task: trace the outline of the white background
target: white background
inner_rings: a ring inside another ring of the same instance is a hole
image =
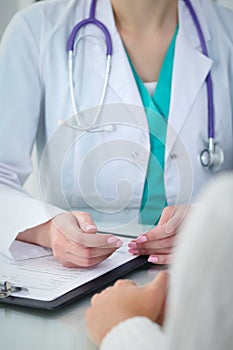
[[[2,35],[7,24],[14,14],[16,12],[20,9],[26,6],[27,6],[33,2],[33,0],[0,0],[0,39]]]

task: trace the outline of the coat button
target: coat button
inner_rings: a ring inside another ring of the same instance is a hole
[[[174,153],[170,155],[170,158],[174,160],[177,159],[177,154]]]
[[[139,157],[139,153],[135,151],[131,152],[131,157],[134,159],[138,159]]]

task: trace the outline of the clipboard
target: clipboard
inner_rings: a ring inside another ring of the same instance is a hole
[[[65,288],[65,292],[61,291],[53,295],[57,296],[48,300],[38,297],[33,297],[33,293],[30,295],[32,289],[28,280],[28,287],[19,277],[17,282],[10,280],[10,273],[9,276],[9,281],[6,273],[5,275],[6,281],[2,281],[1,270],[0,273],[0,304],[6,304],[48,310],[57,310],[75,301],[77,301],[88,294],[92,294],[101,289],[130,272],[147,264],[147,258],[142,256],[137,257],[133,256],[126,252],[127,239],[125,239],[124,247],[122,247],[106,260],[95,267],[91,268],[83,268],[81,274],[82,275],[88,274],[88,280],[87,282],[75,285],[75,277],[73,284]],[[81,269],[75,269],[65,268],[58,263],[53,256],[31,259],[25,263],[28,266],[35,264],[37,260],[40,264],[42,260],[49,261],[60,270],[75,275],[75,272]],[[22,266],[22,262],[18,263],[16,261],[13,266],[16,275],[19,270],[19,266]],[[35,277],[40,278],[40,273],[35,272]],[[117,253],[119,256],[116,260]],[[10,262],[10,268],[12,263]],[[103,274],[102,271],[106,271]]]

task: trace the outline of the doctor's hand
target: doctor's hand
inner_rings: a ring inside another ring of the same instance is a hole
[[[54,257],[65,267],[90,267],[101,262],[111,255],[114,251],[122,245],[122,241],[111,234],[100,234],[96,233],[97,229],[89,214],[84,212],[62,213],[46,223],[25,231],[18,235],[17,239],[40,245],[52,249]]]
[[[167,272],[160,272],[153,281],[143,286],[139,287],[132,281],[128,280],[119,280],[112,286],[107,288],[100,293],[94,295],[91,300],[91,306],[86,313],[86,321],[87,327],[90,337],[95,344],[99,346],[106,335],[113,327],[127,319],[138,316],[143,316],[148,318],[153,322],[155,322],[161,325],[163,320],[165,303],[167,294],[168,276]]]
[[[148,261],[152,263],[159,264],[167,264],[171,263],[173,250],[176,242],[176,237],[179,231],[180,226],[188,211],[190,207],[183,205],[181,206],[171,206],[165,207],[163,211],[160,219],[157,226],[145,233],[140,236],[136,239],[131,241],[128,246],[129,248],[129,252],[135,255],[149,255]]]

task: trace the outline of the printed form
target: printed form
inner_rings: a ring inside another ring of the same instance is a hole
[[[8,281],[14,286],[20,286],[28,289],[28,291],[21,291],[17,293],[12,293],[12,296],[16,296],[19,298],[25,298],[46,301],[51,301],[78,287],[83,285],[104,274],[136,258],[136,256],[129,254],[127,245],[131,239],[121,238],[123,245],[107,259],[101,263],[91,268],[67,268],[62,266],[50,253],[46,256],[17,261],[11,259],[1,254],[0,255],[0,282],[2,283]]]

